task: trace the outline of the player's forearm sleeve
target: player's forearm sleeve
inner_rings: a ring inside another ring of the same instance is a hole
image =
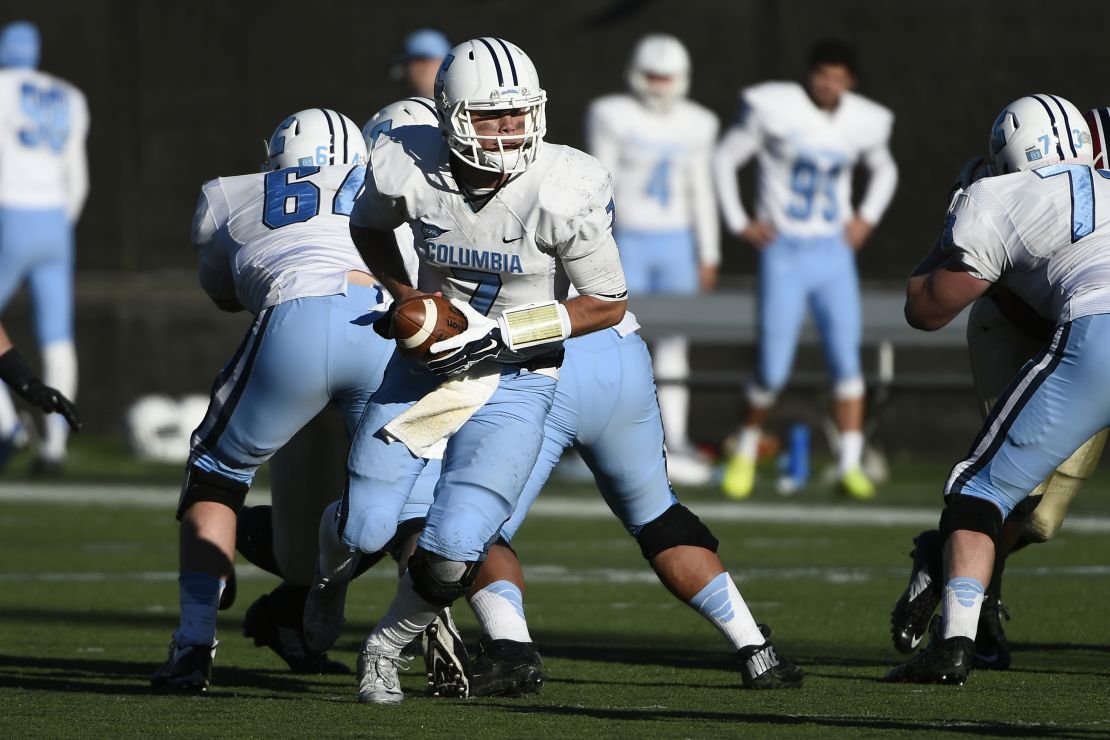
[[[869,172],[869,179],[865,195],[858,210],[858,215],[870,224],[875,225],[880,221],[891,201],[895,192],[898,180],[898,168],[886,144],[871,150],[865,154],[863,161]]]
[[[735,234],[746,228],[750,220],[743,207],[736,175],[738,169],[748,162],[758,149],[759,141],[747,129],[736,126],[728,130],[716,148],[713,156],[712,167],[723,218],[729,231]]]

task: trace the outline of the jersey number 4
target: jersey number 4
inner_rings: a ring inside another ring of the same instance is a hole
[[[319,214],[321,196],[320,187],[309,178],[320,172],[320,167],[297,167],[268,172],[265,178],[265,196],[263,214],[263,223],[272,230],[307,221]],[[350,217],[358,192],[362,187],[365,176],[365,167],[361,165],[352,168],[333,196],[331,213]]]

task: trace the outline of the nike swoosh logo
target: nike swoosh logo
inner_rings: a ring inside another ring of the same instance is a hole
[[[490,338],[488,345],[477,351],[480,352],[484,352],[492,350],[497,348],[498,344],[498,340]]]
[[[503,237],[502,238],[503,243],[507,243],[505,244],[511,243],[522,240],[524,238],[522,234],[521,236],[517,237],[514,239],[510,239]]]

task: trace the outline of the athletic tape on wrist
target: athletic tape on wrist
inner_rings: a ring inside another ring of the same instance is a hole
[[[569,337],[571,329],[569,315],[564,305],[558,301],[552,300],[543,302],[527,304],[506,309],[499,320],[503,339],[510,350],[514,351],[562,341]]]

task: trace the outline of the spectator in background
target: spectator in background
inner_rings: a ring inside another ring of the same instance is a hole
[[[23,282],[28,284],[46,383],[62,396],[76,398],[77,362],[73,338],[73,229],[82,209],[88,188],[85,142],[89,118],[84,95],[70,83],[38,70],[40,45],[39,34],[34,24],[19,20],[0,29],[0,312]],[[46,417],[44,437],[33,468],[38,473],[60,473],[65,457],[70,424],[60,415]],[[0,387],[0,449],[9,449],[20,439],[21,430],[10,396]]]
[[[439,67],[450,48],[449,42],[442,32],[432,29],[421,29],[411,33],[405,38],[402,50],[393,69],[394,79],[403,80],[411,95],[432,99],[435,77]]]
[[[757,371],[747,390],[748,410],[739,435],[738,448],[726,466],[722,487],[732,499],[749,497],[753,486],[757,448],[762,426],[789,374],[807,305],[812,309],[823,342],[834,386],[836,426],[839,432],[840,492],[855,499],[874,498],[875,486],[862,472],[864,385],[860,364],[861,321],[859,288],[854,255],[863,245],[890,202],[897,183],[897,167],[887,147],[894,118],[888,109],[852,92],[857,76],[855,52],[843,43],[828,41],[817,44],[810,53],[808,83],[768,82],[742,90],[739,116],[718,146],[713,167],[726,223],[730,231],[759,249],[759,355]],[[756,217],[750,220],[740,201],[735,171],[755,156],[758,162]],[[853,210],[851,199],[852,170],[861,160],[871,174],[860,208]]]
[[[688,52],[679,40],[666,34],[651,34],[638,41],[627,72],[631,93],[605,96],[590,104],[586,117],[587,148],[612,172],[615,204],[615,233],[631,296],[654,294],[687,295],[714,289],[719,261],[719,230],[711,172],[711,157],[720,124],[708,109],[687,99],[691,67]],[[673,481],[686,484],[709,483],[711,469],[694,452],[687,434],[689,391],[684,384],[689,375],[687,340],[680,335],[658,341],[653,348],[655,372],[661,382],[658,393],[668,451],[668,468]]]

